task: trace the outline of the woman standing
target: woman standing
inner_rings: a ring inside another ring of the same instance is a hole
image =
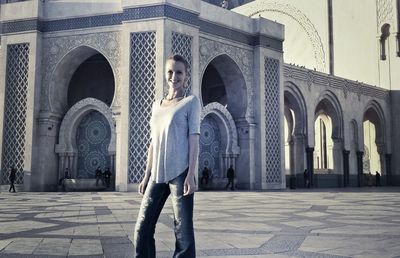
[[[174,216],[175,235],[176,239],[174,258],[190,258],[196,256],[193,223],[193,199],[196,188],[195,177],[195,167],[197,162],[199,150],[200,120],[200,101],[196,96],[185,96],[185,85],[188,80],[188,63],[181,55],[173,55],[166,60],[165,75],[169,88],[167,96],[160,100],[155,101],[152,108],[152,116],[150,121],[152,138],[149,148],[145,175],[139,186],[139,193],[144,194],[136,224],[134,238],[136,253],[136,257],[156,257],[154,234],[156,223],[167,198],[171,194]]]

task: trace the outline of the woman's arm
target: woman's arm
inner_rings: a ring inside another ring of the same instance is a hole
[[[196,165],[199,153],[199,134],[190,134],[189,137],[189,164],[188,173],[185,180],[184,185],[184,195],[189,195],[195,192],[196,191],[195,174]]]
[[[153,150],[152,143],[151,141],[148,150],[146,166],[146,169],[144,177],[139,185],[139,189],[138,190],[140,194],[144,194],[145,190],[151,174],[152,161],[153,155]]]

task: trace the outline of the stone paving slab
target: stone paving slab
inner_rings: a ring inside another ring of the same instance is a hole
[[[194,216],[197,256],[211,258],[223,257],[228,258],[287,258],[298,257],[337,258],[354,257],[358,258],[387,257],[400,257],[400,188],[352,188],[339,189],[250,192],[198,192],[195,196],[195,212]],[[141,199],[140,195],[136,193],[103,192],[69,193],[36,193],[20,192],[16,193],[0,192],[0,257],[40,257],[94,257],[126,258],[134,256],[134,247],[132,243],[133,230]],[[167,202],[156,228],[157,257],[172,257],[174,248],[173,215],[170,201]]]

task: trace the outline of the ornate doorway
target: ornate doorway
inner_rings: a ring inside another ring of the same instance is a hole
[[[108,149],[111,139],[111,131],[107,120],[99,111],[92,111],[82,119],[77,129],[76,141],[78,150],[77,173],[77,178],[94,178],[96,168],[99,167],[103,170],[111,167]]]

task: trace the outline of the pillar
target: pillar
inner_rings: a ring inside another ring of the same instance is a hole
[[[304,159],[304,142],[305,136],[303,135],[294,135],[292,139],[293,139],[293,169],[295,177],[300,176],[298,177],[303,178],[303,173],[305,168]]]
[[[343,171],[341,171],[343,168],[343,164],[342,160],[343,154],[343,143],[342,139],[332,139],[333,143],[333,165],[334,173],[340,175],[344,174],[343,173]]]
[[[357,151],[357,165],[358,183],[358,187],[361,187],[363,184],[363,154],[365,154],[361,151]]]
[[[380,165],[381,171],[377,171],[381,174],[381,178],[383,178],[383,175],[387,176],[386,164],[386,160],[385,145],[380,143],[379,145],[377,142],[377,151],[379,155]],[[371,172],[373,172],[372,170]],[[374,172],[373,174],[375,174]]]
[[[345,187],[349,186],[349,157],[350,151],[346,150],[343,150],[343,186]]]
[[[295,189],[296,187],[296,178],[294,164],[294,144],[293,137],[291,136],[289,136],[289,142],[288,140],[289,148],[289,164],[290,170],[289,183],[290,189]]]
[[[307,147],[306,150],[307,168],[307,172],[310,184],[309,183],[309,187],[313,187],[314,186],[313,173],[314,175],[313,166],[314,162],[313,164],[314,147]]]
[[[387,154],[385,155],[386,161],[386,184],[390,186],[391,185],[392,185],[391,181],[392,179],[391,162],[391,158],[392,154]]]

